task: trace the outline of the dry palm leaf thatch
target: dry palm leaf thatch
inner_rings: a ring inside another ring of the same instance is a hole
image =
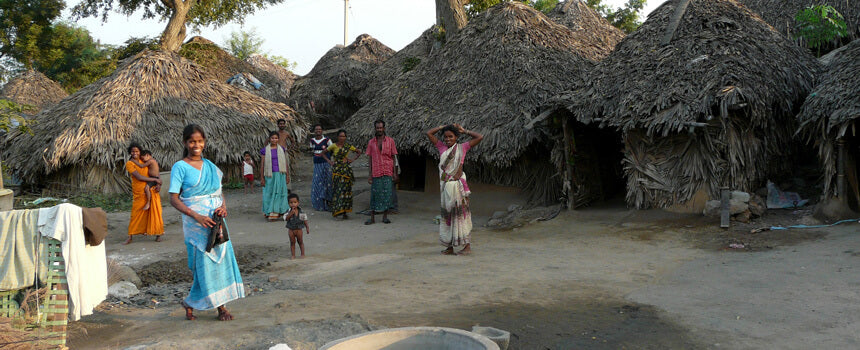
[[[52,105],[67,97],[68,93],[64,90],[60,84],[50,79],[40,72],[33,70],[28,70],[6,83],[0,91],[0,98],[5,99],[20,104],[29,105],[35,108],[35,112]]]
[[[860,116],[860,40],[855,40],[848,45],[832,59],[831,63],[821,77],[818,85],[806,99],[798,116],[800,123],[800,132],[811,142],[817,146],[824,174],[825,195],[829,197],[835,195],[835,184],[837,169],[837,154],[836,141],[844,137],[858,135],[857,130],[860,125],[856,122]]]
[[[426,61],[428,57],[434,49],[441,48],[441,42],[437,40],[438,32],[435,26],[424,31],[421,35],[399,51],[397,51],[394,55],[372,71],[366,88],[360,91],[358,97],[361,104],[364,105],[368,103],[383,89],[398,77],[412,70],[419,64]]]
[[[305,115],[316,115],[326,128],[340,126],[345,120],[361,107],[360,94],[369,84],[372,72],[394,55],[394,51],[366,33],[357,37],[355,41],[346,47],[338,45],[329,50],[314,66],[310,73],[296,81],[290,94],[289,104]]]
[[[796,22],[795,17],[798,12],[807,7],[818,5],[830,5],[842,14],[846,22],[848,29],[848,34],[851,39],[860,37],[860,3],[856,0],[740,0],[738,1],[760,15],[765,21],[771,25],[779,32],[792,39]]]
[[[262,55],[258,54],[253,54],[244,61],[247,63],[259,69],[267,72],[280,80],[281,85],[287,94],[286,97],[289,97],[289,92],[298,76],[291,71],[279,65],[272,62]]]
[[[437,156],[435,149],[427,140],[424,131],[441,124],[460,123],[485,135],[485,140],[481,145],[468,153],[468,157],[481,165],[469,167],[470,171],[482,171],[474,179],[496,184],[512,185],[527,189],[534,199],[553,200],[559,198],[561,181],[555,164],[551,163],[548,156],[555,144],[548,134],[554,133],[536,123],[532,116],[539,114],[541,105],[550,97],[562,91],[576,81],[582,80],[587,69],[610,52],[613,48],[590,40],[590,36],[578,35],[566,27],[556,23],[535,9],[517,2],[506,2],[495,6],[474,18],[455,36],[448,38],[444,46],[410,72],[399,77],[345,123],[353,138],[369,139],[373,132],[373,121],[378,118],[387,121],[387,131],[398,143],[400,149],[411,153]],[[532,164],[526,161],[538,156]]]
[[[601,43],[602,46],[615,47],[625,36],[624,32],[613,26],[596,12],[592,9],[582,0],[568,0],[563,2],[559,2],[548,15],[549,18],[567,27],[579,35],[588,37],[591,42]]]
[[[250,73],[264,84],[259,90],[249,86],[247,91],[271,101],[283,103],[287,103],[287,98],[292,81],[286,82],[280,79],[275,75],[266,70],[241,60],[233,56],[211,41],[199,36],[195,36],[182,45],[179,51],[180,55],[192,61],[202,67],[207,77],[224,82],[239,73]]]
[[[175,53],[147,50],[124,61],[113,74],[81,89],[57,104],[36,115],[31,135],[19,132],[10,134],[3,157],[22,180],[33,183],[65,184],[74,188],[95,189],[107,193],[129,192],[129,179],[123,167],[129,156],[126,149],[131,142],[137,142],[145,149],[150,149],[164,170],[182,158],[181,132],[185,125],[192,123],[200,124],[207,133],[208,141],[204,156],[222,167],[227,173],[240,167],[243,152],[256,150],[264,145],[269,131],[275,129],[275,120],[282,118],[288,120],[288,127],[297,139],[303,139],[306,126],[293,110],[284,104],[272,102],[210,78],[201,67]]]
[[[747,191],[757,188],[775,168],[769,167],[782,159],[791,142],[794,125],[793,113],[810,90],[819,64],[809,54],[775,31],[754,13],[733,0],[691,0],[685,10],[676,11],[681,0],[669,0],[652,12],[647,21],[618,45],[615,51],[595,68],[591,80],[575,87],[554,100],[579,120],[586,123],[598,118],[626,133],[625,172],[628,178],[628,204],[637,208],[662,207],[685,202],[699,190],[706,190],[714,199],[721,185]]]

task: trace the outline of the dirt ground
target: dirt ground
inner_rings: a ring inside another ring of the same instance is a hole
[[[231,233],[248,296],[227,305],[236,318],[233,322],[217,322],[215,310],[197,312],[198,321],[186,321],[178,303],[187,293],[190,283],[178,211],[165,207],[166,232],[164,243],[138,236],[133,244],[124,246],[128,213],[109,214],[108,256],[134,268],[144,282],[141,294],[127,299],[110,298],[92,315],[70,324],[69,345],[72,349],[173,349],[177,348],[264,349],[281,342],[295,349],[315,349],[332,340],[374,329],[409,326],[439,326],[469,329],[474,325],[491,326],[512,332],[511,349],[859,348],[856,335],[860,328],[860,273],[857,223],[823,229],[750,232],[752,228],[808,222],[808,211],[776,211],[753,223],[722,231],[712,219],[654,211],[630,211],[619,201],[561,214],[549,221],[534,221],[519,227],[492,230],[483,226],[495,212],[526,203],[514,189],[473,185],[474,253],[469,256],[441,256],[434,216],[438,215],[437,195],[400,191],[400,214],[391,216],[393,224],[362,225],[366,217],[357,213],[346,221],[335,220],[327,213],[310,211],[311,235],[306,237],[307,259],[289,260],[289,243],[283,223],[267,223],[260,212],[260,193],[244,195],[240,189],[226,192]],[[309,208],[310,159],[304,159],[295,172],[292,189],[302,197],[304,208]],[[368,207],[367,168],[357,167],[355,209]],[[743,244],[743,249],[728,248],[731,243]]]

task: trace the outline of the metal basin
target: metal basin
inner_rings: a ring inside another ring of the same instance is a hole
[[[356,335],[331,342],[323,346],[320,350],[411,350],[415,349],[430,350],[499,350],[499,346],[485,336],[458,329],[438,327],[404,327],[375,331]]]

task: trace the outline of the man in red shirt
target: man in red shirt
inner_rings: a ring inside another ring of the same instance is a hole
[[[395,143],[393,139],[385,135],[385,122],[381,120],[374,121],[375,137],[369,141],[366,153],[370,158],[370,175],[368,181],[371,185],[371,200],[370,202],[371,218],[365,222],[365,226],[375,223],[375,214],[379,212],[383,214],[382,222],[387,224],[391,222],[387,216],[392,205],[392,198],[395,182],[400,181],[395,168],[394,156],[398,154]]]

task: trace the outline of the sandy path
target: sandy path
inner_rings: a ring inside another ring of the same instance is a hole
[[[307,239],[308,259],[292,261],[281,259],[254,276],[244,276],[249,290],[265,285],[265,289],[228,305],[238,320],[231,322],[214,322],[215,311],[201,312],[199,321],[186,322],[178,305],[163,303],[149,307],[117,307],[77,321],[69,335],[72,348],[239,348],[266,349],[270,344],[284,342],[296,349],[314,349],[328,341],[378,327],[434,325],[468,329],[475,323],[513,331],[512,349],[643,348],[654,349],[727,348],[856,348],[858,279],[850,274],[860,261],[846,245],[856,245],[856,226],[833,229],[825,239],[759,253],[727,253],[699,249],[692,237],[715,228],[697,219],[656,212],[633,212],[611,206],[561,214],[558,218],[511,230],[495,231],[478,227],[474,233],[474,254],[467,257],[440,256],[433,216],[437,215],[437,196],[400,191],[401,214],[392,216],[393,224],[365,226],[361,214],[346,222],[332,220],[325,212],[312,214],[312,235]],[[230,192],[230,225],[237,251],[265,246],[284,247],[281,258],[288,258],[288,242],[282,224],[264,222],[259,210],[259,196]],[[147,238],[122,247],[122,234],[108,237],[108,255],[137,267],[157,260],[183,260],[185,256],[179,224],[168,225],[165,243],[156,243]],[[477,225],[484,223],[492,212],[523,201],[515,192],[476,185],[474,199]],[[306,200],[309,184],[305,167],[295,190]],[[111,214],[112,232],[123,232],[125,214]],[[367,192],[356,196],[356,209],[367,207]],[[166,220],[176,222],[179,216],[171,209],[165,209]],[[366,190],[365,178],[358,178],[357,193]],[[366,169],[358,169],[359,176],[366,176]]]

